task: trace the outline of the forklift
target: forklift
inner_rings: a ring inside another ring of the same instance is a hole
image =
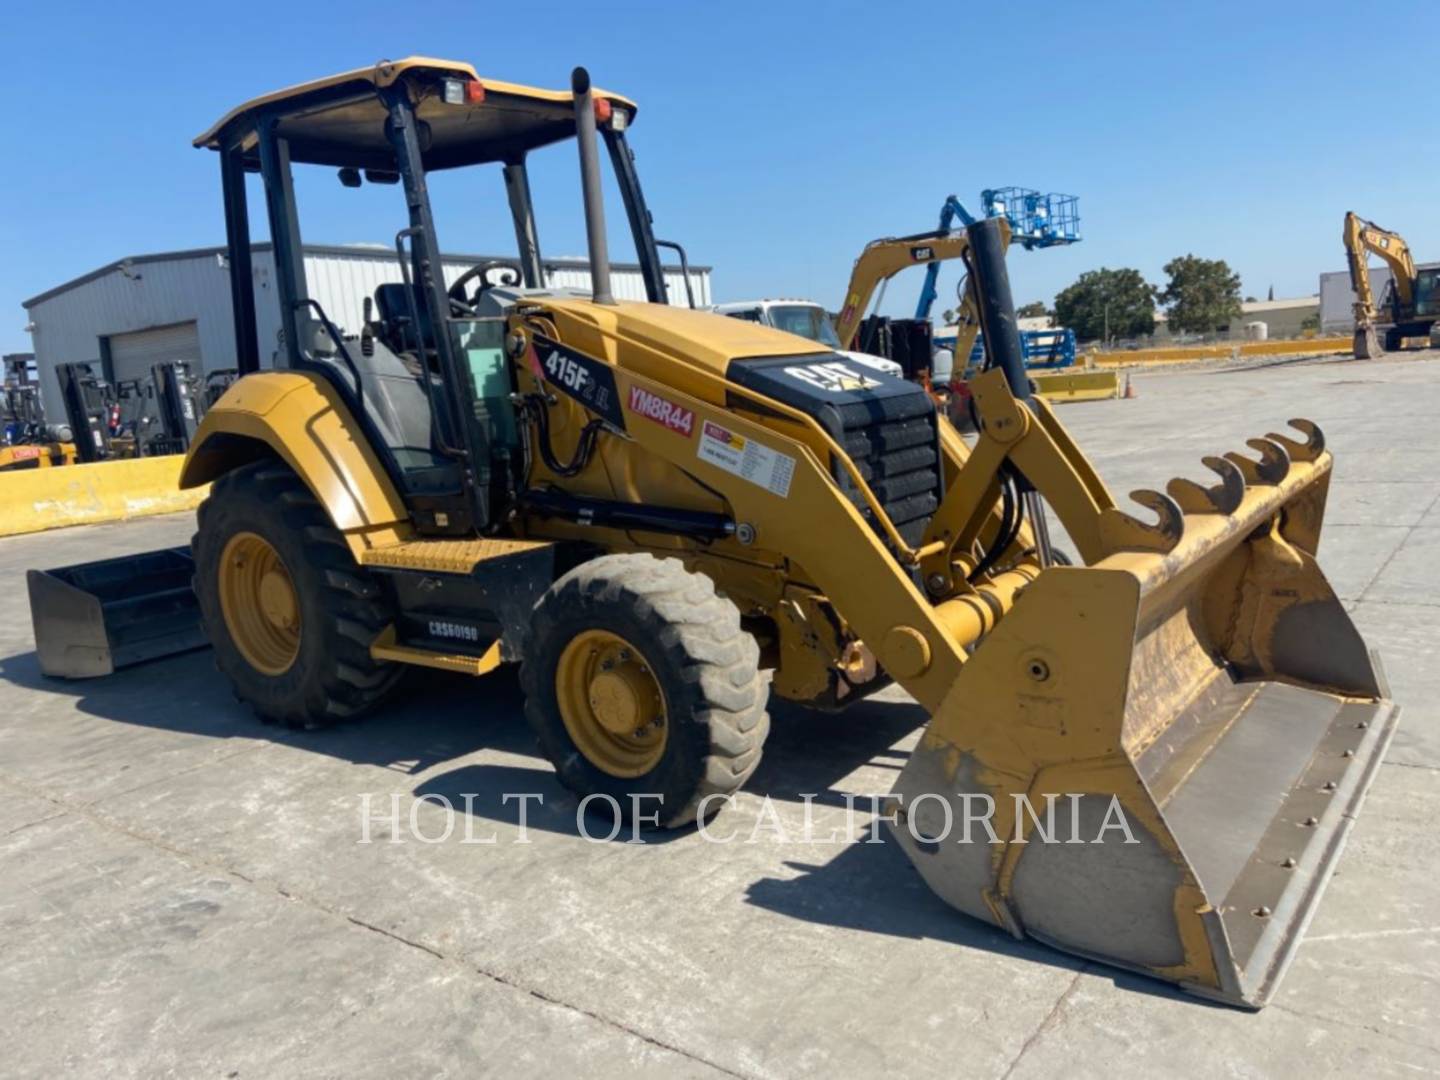
[[[0,472],[64,465],[73,463],[75,452],[70,432],[64,425],[53,425],[46,422],[37,384],[32,377],[33,358],[27,356],[4,358],[3,404],[0,408],[0,422],[3,426],[3,437],[0,441]]]
[[[56,369],[70,430],[78,433],[75,456],[84,464],[115,459],[179,454],[187,451],[204,413],[202,384],[187,361],[169,361],[153,365],[148,378],[133,378],[111,383],[94,371],[94,361],[60,364]]]
[[[156,456],[185,453],[189,448],[204,412],[202,380],[192,372],[188,361],[170,361],[152,366],[148,396],[154,407],[143,416],[147,426],[158,425],[152,434],[147,431],[141,438],[141,456]]]
[[[121,452],[124,446],[117,446],[114,437],[118,424],[120,409],[118,399],[109,382],[95,373],[94,362],[69,362],[56,365],[56,374],[68,424],[74,436],[75,458],[81,463],[93,463],[121,456],[132,456]]]

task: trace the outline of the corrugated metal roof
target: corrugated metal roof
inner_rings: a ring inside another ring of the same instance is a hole
[[[26,309],[67,291],[120,270],[151,263],[183,260],[229,254],[224,245],[192,249],[183,249],[121,258],[23,301],[22,306]],[[333,245],[303,244],[303,251],[306,256],[337,256],[343,258],[365,258],[394,262],[395,254],[392,248],[378,244]],[[514,261],[514,255],[443,253],[441,258],[448,262],[465,262],[472,265],[493,260]],[[548,271],[589,270],[588,260],[575,258],[543,259],[543,267]],[[641,268],[637,263],[612,262],[612,269],[621,272],[639,272]],[[713,272],[713,266],[693,264],[689,268],[694,275]],[[269,252],[273,247],[268,241],[252,244],[252,252]],[[679,276],[680,267],[666,264],[664,269]]]
[[[1248,301],[1241,304],[1242,314],[1248,314],[1310,306],[1319,306],[1319,293],[1308,296],[1259,301]]]

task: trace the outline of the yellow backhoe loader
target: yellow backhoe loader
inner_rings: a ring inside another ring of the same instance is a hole
[[[580,795],[605,795],[677,827],[716,812],[755,770],[767,731],[766,691],[821,708],[842,706],[896,680],[932,717],[892,793],[892,834],[933,888],[956,908],[1009,930],[1252,1008],[1267,1000],[1298,941],[1397,723],[1377,665],[1315,561],[1332,459],[1313,423],[1248,441],[1252,451],[1205,459],[1216,480],[1133,493],[1146,516],[1123,511],[1022,370],[999,219],[977,222],[953,243],[966,253],[990,364],[974,381],[979,439],[969,450],[918,385],[851,364],[819,343],[722,316],[667,306],[659,255],[627,140],[637,107],[576,71],[563,92],[482,79],[465,64],[413,57],[307,84],[243,104],[198,139],[221,160],[240,377],[206,414],[183,466],[182,485],[213,484],[193,539],[195,595],[221,671],[263,716],[320,727],[379,704],[407,665],[478,674],[519,660],[527,716],[562,783]],[[395,243],[403,283],[383,286],[355,332],[306,292],[291,167],[336,167],[343,185],[396,184],[406,213]],[[502,173],[519,249],[512,265],[481,264],[446,282],[427,175],[489,164]],[[584,292],[545,287],[526,166],[531,152],[567,139],[577,142],[593,287]],[[284,333],[280,369],[259,371],[245,176],[258,169],[264,185]],[[650,301],[616,302],[611,289],[600,172],[602,140],[615,174]],[[1041,501],[1062,521],[1084,565],[1054,564]],[[1087,843],[1040,842],[1047,795]],[[987,803],[995,838],[963,842],[958,827]]]
[[[842,348],[868,351],[866,342],[858,340],[863,318],[877,290],[906,268],[954,259],[964,260],[969,271],[969,241],[966,229],[941,229],[909,236],[878,239],[867,244],[855,262],[836,325]],[[1066,369],[1031,373],[1029,377],[1037,392],[1052,400],[1101,400],[1115,397],[1119,388],[1116,372]],[[961,376],[982,328],[972,273],[968,275],[962,288],[954,350],[955,379]],[[1009,247],[1009,225],[1001,230],[1004,246]],[[929,386],[928,375],[922,382]]]
[[[1344,219],[1343,234],[1352,289],[1355,295],[1353,355],[1358,359],[1377,358],[1385,352],[1399,350],[1407,338],[1425,337],[1431,347],[1440,347],[1440,336],[1436,332],[1436,323],[1440,316],[1440,267],[1430,266],[1418,269],[1406,241],[1398,234],[1382,228],[1348,211]],[[1383,297],[1377,301],[1370,277],[1368,260],[1371,253],[1381,258],[1392,272]]]

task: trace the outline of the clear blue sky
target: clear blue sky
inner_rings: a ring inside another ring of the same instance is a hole
[[[1049,299],[1085,269],[1133,265],[1158,284],[1167,259],[1186,252],[1227,259],[1255,296],[1313,293],[1320,271],[1343,268],[1340,219],[1351,208],[1405,234],[1421,259],[1440,259],[1440,150],[1431,125],[1436,98],[1428,57],[1440,35],[1440,3],[1417,2],[1259,2],[818,3],[567,3],[307,4],[244,0],[236,4],[12,4],[0,19],[8,44],[0,81],[8,117],[0,189],[0,352],[29,349],[21,300],[121,256],[223,242],[217,161],[189,140],[239,101],[285,85],[413,52],[472,61],[483,75],[561,88],[574,64],[641,103],[633,140],[659,234],[685,242],[694,261],[714,264],[716,299],[802,294],[837,306],[853,259],[866,240],[929,228],[948,192],[974,205],[981,187],[1015,184],[1079,194],[1085,241],[1071,248],[1012,256],[1016,300]],[[388,242],[402,221],[395,190],[347,192],[329,176],[305,176],[300,195],[308,242]],[[511,251],[498,175],[436,184],[444,246],[452,250]],[[583,252],[572,147],[536,176],[542,246],[549,256]],[[886,308],[903,312],[920,288],[917,275],[893,283]],[[610,226],[617,252],[624,217],[614,208]],[[529,31],[506,38],[507,12]],[[1366,41],[1387,64],[1367,63]]]

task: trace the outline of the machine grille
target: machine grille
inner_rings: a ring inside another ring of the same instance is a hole
[[[818,356],[743,359],[730,363],[728,379],[803,411],[815,418],[850,458],[905,541],[917,546],[943,494],[937,412],[925,388],[877,369],[866,358],[853,354],[822,354]],[[835,482],[878,532],[880,526],[841,461],[830,463]],[[739,410],[755,407],[738,396],[730,404]]]
[[[916,399],[900,399],[906,406],[898,415],[876,419],[864,408],[841,409],[842,418],[847,421],[840,442],[907,544],[918,545],[941,497],[941,477],[935,409],[922,390]],[[874,525],[872,513],[840,462],[833,465],[838,483],[862,513]]]

